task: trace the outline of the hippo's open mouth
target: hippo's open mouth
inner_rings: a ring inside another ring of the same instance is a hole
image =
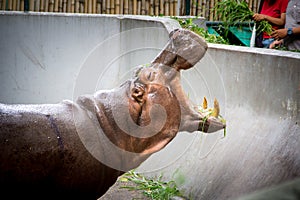
[[[219,114],[220,109],[217,100],[213,109],[209,109],[215,113],[208,112],[208,109],[204,110],[195,109],[186,95],[181,86],[180,75],[181,70],[185,70],[194,66],[204,55],[207,49],[207,45],[204,39],[192,32],[184,30],[175,30],[170,35],[170,39],[163,51],[155,58],[153,62],[146,66],[139,67],[136,71],[130,87],[131,103],[133,110],[132,116],[140,126],[143,112],[149,112],[149,110],[145,110],[144,107],[145,103],[149,103],[149,101],[162,102],[172,99],[179,104],[180,110],[173,109],[173,116],[175,112],[179,112],[180,122],[179,131],[186,131],[190,132],[199,131],[209,133],[217,131],[226,127],[225,121]],[[167,95],[157,91],[153,92],[154,88],[161,91],[163,90],[167,91]]]
[[[137,125],[147,125],[152,119],[145,120],[142,116],[150,116],[149,111],[150,113],[151,108],[147,109],[145,105],[152,105],[159,102],[160,104],[164,101],[164,106],[168,106],[168,110],[172,109],[173,115],[168,116],[168,118],[174,118],[174,113],[177,112],[180,119],[179,124],[179,130],[191,132],[198,131],[209,133],[217,131],[226,127],[225,120],[219,115],[220,109],[216,99],[214,103],[214,108],[207,108],[202,107],[201,109],[192,106],[192,102],[188,99],[180,84],[180,73],[175,69],[164,65],[156,64],[152,64],[147,67],[142,67],[138,69],[138,72],[132,81],[131,80],[129,91],[130,97],[131,116]],[[172,123],[177,120],[172,119],[167,119],[172,121]],[[166,102],[168,101],[173,103],[170,105]],[[164,90],[164,93],[160,92]]]

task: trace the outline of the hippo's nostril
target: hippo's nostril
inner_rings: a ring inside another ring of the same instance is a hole
[[[135,84],[134,88],[132,89],[132,93],[131,95],[137,102],[142,103],[143,103],[143,96],[145,91],[143,85],[139,84]]]
[[[138,96],[136,97],[140,97],[143,93],[141,90],[135,89],[134,90],[133,95]]]

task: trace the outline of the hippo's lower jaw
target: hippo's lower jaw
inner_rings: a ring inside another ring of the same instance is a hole
[[[226,128],[226,125],[225,120],[221,120],[220,117],[217,117],[206,115],[203,114],[195,111],[196,112],[192,114],[194,115],[182,116],[181,123],[179,131],[183,131],[192,132],[200,131],[206,133],[213,133]]]
[[[205,118],[202,119],[199,124],[198,131],[201,131],[207,133],[212,133],[222,129],[224,129],[226,128],[226,124],[221,121],[215,117],[208,117],[207,119]]]
[[[226,127],[225,120],[221,119],[219,115],[220,109],[217,100],[215,100],[213,109],[209,109],[212,111],[210,113],[206,112],[201,112],[195,110],[186,104],[184,109],[182,104],[181,121],[182,125],[180,131],[186,131],[190,132],[199,131],[207,133],[212,133],[225,128]],[[128,84],[130,88],[128,93],[131,93],[131,97],[135,100],[136,108],[139,107],[139,110],[147,100],[145,93],[147,93],[147,85],[135,80]],[[176,91],[180,93],[175,94],[179,102],[189,101],[188,100],[181,88]],[[216,110],[215,116],[212,116],[212,113]],[[133,105],[135,102],[130,103]],[[145,74],[151,74],[150,72]],[[139,116],[141,113],[139,111]],[[136,123],[139,125],[141,124]]]

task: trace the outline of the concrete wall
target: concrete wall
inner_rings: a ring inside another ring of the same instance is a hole
[[[254,191],[300,177],[300,114],[300,54],[275,50],[210,44],[208,51],[202,60],[192,69],[184,74],[185,80],[192,85],[191,96],[200,105],[203,96],[208,96],[210,107],[215,96],[220,102],[221,112],[227,121],[226,138],[221,131],[211,134],[193,133],[195,134],[180,133],[173,142],[160,152],[155,154],[138,168],[139,172],[143,172],[148,176],[156,176],[162,174],[168,180],[175,180],[181,187],[188,194],[194,199],[213,200],[234,199]]]
[[[168,38],[168,32],[179,26],[178,23],[168,19],[160,17],[119,16],[105,15],[60,14],[38,13],[6,12],[1,11],[0,16],[0,79],[1,89],[0,98],[1,102],[12,103],[55,103],[65,99],[72,99],[81,94],[92,93],[96,90],[116,87],[123,80],[131,76],[132,68],[138,65],[148,63],[153,59],[164,46]]]
[[[166,179],[173,179],[195,199],[230,199],[261,188],[300,176],[300,130],[299,126],[300,92],[300,54],[273,50],[210,44],[208,52],[195,68],[182,73],[183,85],[191,100],[200,105],[204,95],[208,98],[210,107],[215,97],[219,100],[222,114],[227,120],[226,138],[223,131],[208,135],[200,132],[192,134],[181,133],[163,150],[152,156],[136,170],[150,176],[163,173]],[[0,101],[6,103],[55,103],[65,99],[75,99],[79,94],[92,93],[99,89],[109,89],[117,86],[131,75],[134,66],[150,62],[164,46],[168,38],[168,32],[179,26],[177,22],[164,18],[129,16],[89,15],[21,13],[16,12],[10,13],[0,12],[0,82],[1,86]]]

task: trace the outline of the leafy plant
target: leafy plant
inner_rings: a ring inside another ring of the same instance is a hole
[[[213,9],[212,9],[223,23],[226,32],[227,31],[228,32],[230,26],[236,26],[241,24],[242,23],[249,22],[247,23],[253,22],[253,18],[254,12],[249,9],[248,4],[246,1],[242,0],[221,0],[223,1],[218,1],[215,5]],[[271,34],[272,30],[272,26],[265,20],[259,22],[255,22],[256,24],[256,28],[258,33],[262,32],[266,32],[267,34]]]
[[[160,176],[156,179],[148,178],[137,173],[133,170],[131,170],[123,175],[120,181],[126,182],[128,181],[132,182],[136,185],[134,186],[123,186],[120,188],[125,188],[131,190],[141,190],[145,196],[150,198],[154,200],[169,200],[171,197],[176,196],[183,197],[183,196],[177,187],[175,181],[171,181],[167,182],[162,181],[162,176]]]
[[[280,50],[283,51],[287,51],[300,53],[300,50],[289,50],[286,46],[280,45],[278,47],[277,45],[274,49]]]

